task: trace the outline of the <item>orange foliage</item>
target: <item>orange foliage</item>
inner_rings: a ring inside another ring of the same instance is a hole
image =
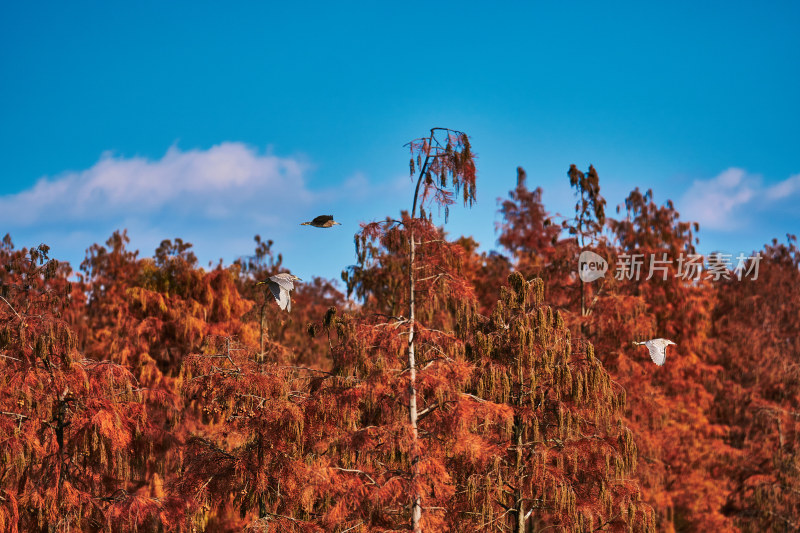
[[[47,246],[16,250],[8,236],[0,246],[0,531],[228,531],[335,532],[410,531],[416,498],[420,498],[422,531],[730,531],[771,532],[800,530],[800,253],[795,238],[763,248],[757,281],[721,269],[729,279],[680,279],[675,260],[662,275],[636,281],[615,275],[614,266],[628,254],[676,258],[695,253],[697,225],[681,220],[673,203],[655,204],[653,191],[632,190],[618,219],[606,216],[597,169],[566,172],[577,199],[574,217],[551,215],[544,207],[541,188],[529,189],[525,172],[518,168],[516,187],[500,207],[499,243],[509,255],[481,253],[472,237],[450,238],[429,216],[432,202],[447,210],[458,194],[468,204],[475,199],[476,171],[468,136],[435,128],[430,136],[410,143],[412,175],[419,170],[419,190],[410,213],[363,225],[356,237],[356,262],[342,274],[350,301],[332,281],[315,278],[298,284],[291,314],[283,312],[256,282],[285,269],[271,241],[255,237],[255,255],[207,270],[200,268],[188,242],[165,239],[150,259],[129,250],[125,231],[89,248],[79,274],[49,258]],[[577,274],[577,256],[588,247],[610,262],[606,278],[583,284]],[[653,366],[645,350],[631,343],[656,337],[673,339],[664,367]],[[409,420],[412,393],[416,399],[416,431]],[[408,357],[412,330],[415,361],[413,379]],[[413,266],[414,320],[409,315],[412,284],[409,265]]]

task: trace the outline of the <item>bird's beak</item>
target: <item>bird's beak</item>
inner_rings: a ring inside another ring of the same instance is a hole
[[[337,222],[333,222],[334,225],[342,225],[341,223]]]

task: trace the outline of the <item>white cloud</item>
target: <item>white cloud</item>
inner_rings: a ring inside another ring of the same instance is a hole
[[[204,150],[182,150],[173,146],[159,159],[116,156],[107,152],[90,168],[42,178],[33,186],[16,194],[0,196],[0,226],[3,235],[8,231],[18,247],[31,247],[43,242],[51,246],[53,257],[70,262],[75,269],[84,257],[84,250],[94,243],[104,243],[114,230],[127,229],[131,239],[130,248],[141,250],[140,256],[149,256],[163,239],[179,237],[193,244],[202,264],[222,258],[227,262],[254,251],[253,236],[258,233],[266,239],[274,239],[279,252],[293,246],[300,217],[313,211],[322,198],[307,188],[306,178],[312,168],[300,157],[281,157],[235,142],[226,142]]]
[[[271,213],[285,212],[292,205],[311,203],[311,195],[305,188],[303,176],[308,167],[299,160],[260,153],[244,144],[228,142],[214,146],[207,150],[182,151],[176,147],[171,147],[161,159],[155,160],[139,157],[125,158],[106,153],[89,169],[40,179],[32,188],[17,194],[0,197],[0,224],[10,228],[37,226],[48,223],[93,222],[104,220],[143,219],[162,213],[189,218],[207,217],[217,219],[235,216],[266,217]]]
[[[713,229],[725,229],[734,226],[737,222],[737,212],[752,199],[759,184],[760,178],[748,176],[743,169],[736,168],[730,168],[710,180],[696,180],[685,194],[681,203],[684,218],[699,222],[702,227]]]
[[[766,191],[766,197],[771,200],[780,200],[790,196],[793,196],[800,193],[800,174],[792,176],[781,182],[769,187]]]
[[[761,176],[750,174],[739,168],[730,168],[710,180],[696,180],[683,196],[680,206],[683,219],[700,222],[701,228],[716,230],[737,230],[753,220],[756,213],[763,213],[776,206],[788,198],[796,195],[800,197],[800,174],[792,176],[771,186],[765,186]]]

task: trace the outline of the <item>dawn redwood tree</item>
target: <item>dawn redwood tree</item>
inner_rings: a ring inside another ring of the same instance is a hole
[[[800,357],[800,254],[795,237],[790,235],[785,244],[774,241],[760,252],[760,260],[754,252],[747,259],[741,272],[731,271],[729,278],[715,286],[716,299],[713,314],[712,354],[715,362],[724,368],[724,375],[715,388],[715,416],[731,426],[729,439],[735,451],[729,464],[731,486],[723,511],[743,532],[800,530]]]
[[[87,336],[81,341],[87,353],[94,357],[107,353],[113,361],[130,369],[142,389],[149,414],[160,430],[152,435],[150,452],[153,465],[148,475],[164,486],[157,491],[168,497],[162,509],[167,515],[166,524],[192,527],[195,519],[212,524],[225,520],[231,509],[222,509],[219,514],[203,512],[201,518],[190,505],[185,505],[176,512],[168,507],[174,493],[181,499],[183,494],[170,489],[179,479],[178,473],[185,456],[183,445],[192,437],[213,434],[221,422],[206,416],[204,402],[181,393],[186,381],[182,369],[185,356],[214,347],[219,339],[230,338],[247,346],[258,346],[258,324],[242,320],[253,307],[253,302],[243,297],[237,288],[238,264],[228,268],[219,266],[209,271],[199,268],[190,244],[179,239],[162,241],[153,258],[137,259],[138,253],[126,251],[127,235],[116,231],[104,246],[96,245],[90,248],[82,267],[86,290],[91,296],[86,306],[85,329]]]
[[[109,353],[113,361],[129,368],[146,392],[148,402],[151,398],[162,407],[152,406],[151,413],[166,430],[158,444],[159,452],[169,456],[164,474],[174,471],[177,448],[173,439],[181,437],[192,424],[179,420],[188,413],[181,401],[179,377],[183,356],[198,350],[208,336],[241,336],[248,342],[254,333],[238,319],[253,305],[239,296],[231,270],[219,267],[208,273],[199,268],[190,244],[179,239],[162,241],[153,258],[138,258],[138,253],[127,250],[128,238],[126,232],[115,232],[104,245],[95,244],[89,249],[82,265],[84,290],[90,295],[80,331],[87,333],[80,341],[87,356],[95,358]]]
[[[517,187],[509,193],[509,198],[502,201],[499,211],[504,221],[496,224],[497,228],[500,232],[498,243],[510,252],[516,269],[526,277],[541,276],[553,260],[561,231],[560,225],[554,223],[553,218],[545,209],[542,199],[543,192],[540,186],[531,191],[527,185],[527,174],[522,167],[517,167]]]
[[[450,515],[459,532],[489,529],[519,533],[554,528],[566,531],[655,531],[653,509],[641,502],[634,475],[637,455],[632,433],[622,422],[626,391],[612,381],[588,343],[572,344],[570,332],[560,313],[543,304],[544,284],[539,278],[526,282],[520,273],[512,273],[490,318],[478,320],[475,326],[463,329],[465,357],[475,366],[466,393],[471,401],[460,403],[451,419],[448,469],[458,485]]]
[[[321,510],[318,502],[326,499],[313,490],[312,482],[316,467],[314,434],[307,430],[306,414],[309,392],[309,380],[316,370],[256,358],[259,350],[254,342],[248,347],[229,338],[218,338],[184,360],[182,377],[184,397],[202,411],[203,427],[186,440],[180,474],[169,489],[187,506],[194,526],[222,531],[240,531],[244,528],[255,531],[321,531],[317,524]],[[287,350],[270,340],[265,351],[277,361],[287,360],[288,356],[278,352]]]
[[[527,283],[518,273],[511,277],[512,289],[503,289],[503,297],[490,317],[479,316],[474,295],[462,287],[437,285],[467,277],[456,267],[465,261],[439,262],[465,253],[462,243],[445,247],[445,240],[429,238],[439,249],[418,259],[420,268],[444,273],[420,303],[420,316],[426,316],[425,326],[417,325],[421,370],[418,375],[420,471],[419,479],[424,489],[422,528],[427,531],[473,531],[487,528],[521,532],[548,525],[575,532],[598,529],[651,531],[654,517],[648,506],[639,503],[636,483],[631,479],[636,450],[620,418],[624,404],[624,390],[613,384],[586,344],[573,351],[569,333],[561,318],[542,303],[542,282]],[[339,343],[334,348],[334,374],[350,380],[343,389],[333,378],[321,378],[317,390],[329,390],[336,408],[320,406],[313,411],[328,409],[331,419],[337,414],[346,426],[319,439],[328,456],[342,455],[334,486],[363,498],[342,499],[341,508],[353,509],[346,524],[364,523],[369,529],[397,529],[403,522],[403,495],[410,463],[411,440],[398,414],[405,386],[391,375],[404,369],[398,354],[405,341],[395,333],[403,319],[391,315],[368,286],[382,292],[402,257],[405,228],[393,225],[372,250],[369,265],[354,274],[364,283],[353,288],[366,291],[367,318],[344,317],[337,322]],[[582,466],[592,465],[582,470],[565,465],[564,457]]]
[[[639,298],[620,293],[616,288],[620,282],[615,279],[613,267],[619,254],[618,247],[611,245],[609,235],[604,231],[606,201],[601,197],[598,173],[592,166],[588,173],[583,173],[572,164],[567,174],[577,197],[575,216],[571,220],[549,213],[542,202],[542,189],[529,190],[524,169],[518,168],[517,186],[502,203],[499,211],[504,220],[496,226],[501,231],[498,242],[512,253],[513,267],[527,278],[540,277],[544,281],[545,301],[561,313],[573,333],[590,340],[595,344],[597,353],[607,367],[613,368],[613,354],[618,353],[619,343],[605,345],[603,336],[596,332],[614,330],[620,338],[638,339],[652,332],[650,317],[645,315],[645,303]],[[611,265],[609,272],[594,284],[583,284],[577,275],[579,253],[587,243]],[[566,232],[568,236],[562,238],[562,232]]]
[[[133,531],[151,528],[159,521],[160,504],[148,494],[149,444],[156,431],[149,419],[139,384],[128,369],[111,361],[87,359],[77,349],[76,336],[63,317],[66,301],[83,296],[67,282],[68,270],[49,258],[47,245],[15,251],[8,237],[0,248],[0,378],[0,527],[4,531]]]
[[[419,533],[422,510],[421,496],[417,478],[419,457],[418,442],[418,418],[416,376],[417,372],[415,335],[417,327],[416,321],[417,287],[418,280],[437,280],[448,274],[434,271],[425,277],[418,276],[417,247],[427,245],[427,241],[419,239],[422,234],[432,235],[431,223],[425,216],[425,206],[435,203],[439,209],[444,209],[446,220],[449,213],[449,205],[453,204],[455,195],[462,194],[464,204],[471,206],[476,198],[476,168],[468,136],[463,132],[442,128],[432,128],[428,136],[413,140],[408,144],[411,153],[410,166],[410,176],[416,175],[416,183],[410,216],[406,215],[401,222],[407,232],[408,244],[408,260],[406,274],[408,281],[408,352],[408,401],[411,436],[412,503],[411,522],[414,533]],[[360,255],[360,259],[366,257],[368,240],[373,241],[388,229],[374,223],[365,227],[361,237],[361,245],[366,248]],[[354,276],[353,283],[359,284],[358,276]],[[420,217],[416,218],[418,205]]]
[[[353,507],[369,527],[403,529],[413,522],[414,498],[409,501],[409,493],[419,495],[422,511],[418,525],[423,531],[449,531],[458,526],[446,516],[454,487],[446,468],[446,448],[441,444],[453,438],[447,431],[453,424],[444,422],[465,398],[462,392],[472,367],[463,357],[463,344],[455,336],[476,317],[477,302],[464,270],[466,252],[462,245],[447,241],[442,230],[421,219],[414,227],[416,246],[416,316],[420,318],[414,330],[417,369],[415,387],[418,408],[416,439],[408,422],[408,404],[410,375],[407,356],[409,322],[406,317],[392,314],[392,306],[401,309],[408,304],[410,280],[407,274],[410,218],[405,213],[402,225],[387,221],[377,241],[367,239],[359,245],[359,263],[347,273],[351,288],[365,300],[361,316],[344,316],[338,320],[338,343],[334,346],[332,374],[349,379],[345,388],[334,379],[323,379],[318,387],[337,399],[335,408],[345,425],[330,437],[330,445],[342,458],[337,466],[350,471],[348,485],[362,484],[363,488],[352,492],[365,495]],[[381,301],[387,287],[395,287],[399,298],[390,302]]]
[[[424,207],[427,200],[431,199],[445,209],[445,218],[447,218],[450,203],[454,203],[453,194],[463,190],[463,203],[471,205],[475,201],[476,170],[468,136],[464,133],[440,128],[432,128],[429,136],[414,140],[409,144],[411,153],[410,174],[414,175],[414,162],[415,156],[418,169],[418,175],[410,218],[408,275],[409,279],[408,355],[409,375],[409,418],[411,426],[412,446],[412,484],[414,493],[412,507],[412,528],[415,533],[421,532],[420,522],[422,509],[420,491],[417,484],[419,454],[418,443],[418,420],[416,386],[415,341],[415,306],[416,302],[415,285],[417,280],[415,259],[417,243],[415,233],[417,203],[424,222]],[[419,189],[423,184],[421,196]],[[439,276],[444,274],[437,273],[433,276]]]
[[[465,254],[463,272],[474,289],[479,305],[479,313],[488,316],[496,303],[497,299],[497,288],[503,284],[512,270],[511,263],[506,256],[493,250],[488,252],[478,252],[479,243],[471,237],[460,237],[455,242],[463,247]]]
[[[528,188],[527,174],[522,167],[517,167],[517,187],[509,193],[509,198],[503,201],[498,213],[502,215],[502,222],[497,223],[496,227],[500,232],[497,242],[510,252],[513,269],[519,272],[528,280],[538,276],[545,281],[545,297],[548,302],[567,316],[573,307],[575,261],[576,251],[574,239],[562,237],[562,230],[565,226],[566,220],[558,221],[560,217],[549,213],[543,203],[541,186],[532,190]]]
[[[119,358],[117,362],[131,367],[145,386],[178,392],[175,381],[181,370],[181,361],[186,354],[198,351],[209,336],[238,336],[242,342],[250,343],[258,335],[256,327],[244,324],[240,318],[252,308],[253,302],[242,297],[236,286],[237,267],[217,267],[208,272],[198,266],[190,244],[179,239],[162,241],[153,258],[137,259],[138,252],[130,252],[125,248],[129,240],[125,232],[115,232],[104,246],[95,244],[88,251],[82,266],[85,290],[90,296],[87,306],[86,318],[88,337],[80,340],[88,354],[111,352]]]
[[[599,177],[595,169],[591,164],[587,173],[580,171],[573,163],[568,172],[571,186],[575,189],[577,201],[575,207],[575,219],[568,231],[576,236],[576,243],[581,251],[585,249],[587,238],[593,244],[597,244],[602,232],[605,222],[605,209],[606,201],[600,194]],[[586,293],[586,283],[579,277],[581,330],[585,333],[583,322],[587,314]]]
[[[656,333],[661,336],[683,340],[700,334],[703,330],[696,327],[704,322],[703,315],[707,313],[707,305],[692,305],[699,302],[691,299],[702,297],[702,287],[691,283],[695,277],[689,273],[688,263],[691,257],[698,256],[694,245],[698,242],[695,234],[700,228],[696,222],[681,221],[679,213],[671,200],[660,206],[653,201],[653,191],[649,190],[643,193],[636,187],[624,201],[626,214],[625,218],[609,220],[609,226],[616,239],[619,252],[630,255],[639,254],[642,261],[640,283],[626,283],[629,294],[642,295],[646,292],[647,304],[655,322]],[[626,277],[626,282],[636,281]],[[651,265],[655,265],[651,274]]]
[[[585,296],[581,321],[570,320],[571,314],[565,312],[565,319],[572,329],[591,341],[604,365],[627,391],[628,405],[626,420],[634,433],[641,459],[639,473],[645,499],[657,510],[659,529],[683,528],[692,523],[704,528],[730,527],[730,523],[719,511],[725,492],[720,490],[719,466],[727,449],[721,438],[726,428],[709,419],[712,397],[708,386],[720,368],[708,362],[709,349],[704,340],[709,334],[709,293],[705,280],[681,279],[682,262],[694,254],[696,224],[681,221],[671,201],[662,206],[654,204],[651,191],[643,193],[636,188],[625,201],[626,217],[619,220],[607,219],[608,235],[600,224],[580,224],[580,209],[593,206],[591,201],[578,201],[577,223],[568,224],[571,234],[584,235],[610,264],[604,279],[583,286]],[[657,369],[651,364],[646,352],[631,345],[631,340],[643,340],[654,337],[665,337],[676,341],[679,346],[670,350],[667,366]],[[559,285],[557,280],[566,278],[562,269],[561,276],[545,276],[546,293],[568,310],[577,307],[569,293],[570,283]],[[578,247],[569,252],[570,241],[560,240],[558,249],[569,261],[553,261],[554,271],[567,264],[567,272],[577,270]],[[630,269],[632,260],[641,262],[639,273],[618,270],[626,262]],[[581,174],[570,175],[572,185],[581,187]],[[599,184],[593,180],[586,185],[599,197]],[[652,259],[665,270],[648,271]]]

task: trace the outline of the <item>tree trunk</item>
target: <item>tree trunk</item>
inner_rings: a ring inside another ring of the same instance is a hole
[[[414,340],[415,332],[415,253],[416,245],[413,224],[410,231],[409,274],[409,324],[410,322],[408,355],[409,367],[409,414],[412,433],[412,529],[413,533],[421,533],[421,518],[422,512],[418,476],[419,447],[418,442],[418,421],[416,383],[415,348]],[[419,191],[422,181],[425,176],[430,158],[429,152],[419,173],[415,189],[411,215],[412,224],[416,217],[416,209],[419,196]]]
[[[516,475],[518,486],[514,494],[515,499],[514,504],[516,511],[516,522],[514,530],[515,533],[525,533],[525,509],[523,497],[522,480],[524,479],[523,470],[523,431],[521,417],[517,416],[515,419],[515,426],[514,430],[515,436],[516,458]]]
[[[585,323],[584,318],[586,317],[585,296],[585,283],[581,277],[579,271],[580,293],[580,300],[581,314],[580,329],[581,333],[585,338]],[[585,244],[582,232],[578,238],[576,235],[576,243],[578,246],[579,253],[583,251],[585,247]],[[583,215],[581,215],[578,228],[579,233],[583,231]],[[580,263],[578,267],[580,271]]]
[[[266,300],[260,307],[260,323],[259,321],[260,329],[260,348],[257,362],[264,362],[264,312],[266,304]]]
[[[410,378],[409,383],[409,411],[412,434],[412,484],[413,492],[412,515],[412,528],[414,533],[421,533],[420,523],[421,519],[421,497],[419,493],[418,474],[418,420],[416,390],[415,346],[414,342],[415,328],[415,284],[414,273],[415,251],[415,237],[412,229],[410,233],[410,246],[409,277],[410,289],[409,320],[410,324],[408,357]]]
[[[585,296],[585,283],[581,278],[580,283],[580,295],[581,313],[581,317],[580,328],[582,336],[586,337],[585,320],[586,315]]]

